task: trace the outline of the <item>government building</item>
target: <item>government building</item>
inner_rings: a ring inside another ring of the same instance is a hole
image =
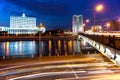
[[[36,26],[36,18],[34,17],[26,17],[24,13],[23,14],[22,16],[10,16],[10,27],[0,27],[0,31],[7,31],[9,35],[10,34],[33,34],[38,33],[39,30],[41,32],[44,33],[46,29],[45,28],[41,22],[39,27]]]

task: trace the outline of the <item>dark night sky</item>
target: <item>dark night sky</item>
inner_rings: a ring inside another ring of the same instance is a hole
[[[37,18],[37,26],[41,20],[45,26],[46,26],[47,30],[56,28],[60,28],[65,29],[63,28],[70,29],[71,29],[72,21],[72,15],[77,14],[82,14],[85,22],[86,19],[90,19],[90,23],[88,25],[94,24],[93,23],[93,12],[95,5],[102,3],[104,6],[104,10],[102,12],[98,13],[96,13],[96,20],[98,20],[97,23],[100,24],[102,19],[102,23],[103,22],[106,22],[104,20],[106,19],[111,20],[113,19],[118,20],[118,19],[120,15],[120,0],[0,0],[0,26],[4,25],[5,26],[9,26],[9,20],[11,15],[14,15],[21,16],[23,12],[28,16],[32,16]]]

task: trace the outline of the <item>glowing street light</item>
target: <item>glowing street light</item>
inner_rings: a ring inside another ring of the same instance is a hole
[[[84,25],[83,23],[84,33],[86,30],[86,25],[91,21],[88,19],[86,19]]]
[[[106,23],[106,25],[109,32],[110,29],[111,24],[110,23]]]
[[[100,4],[95,7],[97,9],[94,9],[98,12],[102,11],[104,7],[102,6],[104,5]]]
[[[96,17],[95,12],[99,12],[103,10],[104,6],[102,4],[98,4],[95,8],[94,13],[94,27],[95,25],[95,19]]]
[[[85,27],[86,25],[84,22],[82,26]]]
[[[109,23],[107,23],[106,26],[109,27],[112,25]]]
[[[87,23],[91,21],[89,20],[88,18],[85,22]]]

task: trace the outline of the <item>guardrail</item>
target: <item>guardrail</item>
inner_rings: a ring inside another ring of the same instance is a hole
[[[94,40],[94,38],[93,37],[91,38],[90,36],[88,37],[88,35],[81,34],[79,35],[79,39],[82,39],[89,43],[90,45],[97,49],[98,51],[100,51],[101,53],[104,54],[105,56],[108,57],[110,60],[117,64],[117,65],[120,65],[120,50],[119,50],[113,47],[113,45],[112,45],[112,47],[111,46],[106,45],[103,43],[100,42],[99,39],[96,40]],[[108,37],[108,44],[110,41]],[[94,36],[95,37],[95,36]],[[112,44],[113,44],[113,43]]]
[[[78,34],[83,35],[91,39],[99,42],[105,45],[115,49],[120,50],[120,37],[119,37],[115,35],[104,35],[92,34],[88,34],[80,33]]]

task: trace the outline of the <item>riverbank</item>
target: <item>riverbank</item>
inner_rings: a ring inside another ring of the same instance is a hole
[[[34,41],[45,40],[77,40],[77,36],[0,36],[0,42],[7,41],[31,41],[36,40]]]

